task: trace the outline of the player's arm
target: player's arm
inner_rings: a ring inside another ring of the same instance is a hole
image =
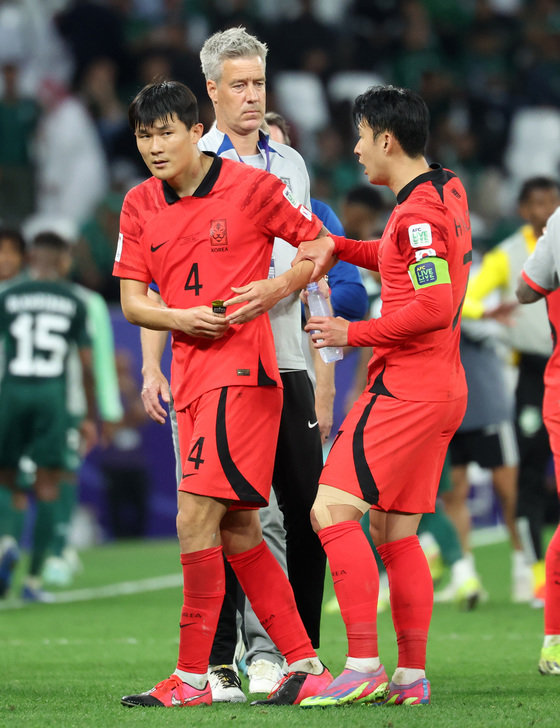
[[[510,268],[508,256],[502,249],[498,248],[487,253],[483,257],[481,266],[477,274],[470,278],[462,311],[463,317],[471,319],[492,318],[506,325],[511,325],[512,321],[511,315],[517,306],[517,301],[502,301],[496,306],[489,309],[485,303],[485,298],[494,291],[507,287],[510,276]]]
[[[316,331],[311,335],[315,348],[322,348],[326,346],[361,346],[394,345],[420,335],[449,327],[453,318],[453,298],[447,262],[441,258],[434,257],[425,259],[410,266],[414,277],[416,266],[431,264],[435,272],[436,281],[415,286],[414,299],[397,311],[377,319],[355,322],[349,322],[341,318],[312,317],[305,327],[306,331]]]
[[[333,425],[333,409],[335,393],[335,383],[334,378],[335,368],[330,364],[325,363],[316,349],[311,346],[311,354],[315,375],[316,384],[315,387],[315,409],[322,442],[327,442]]]
[[[310,260],[314,262],[314,266],[312,280],[317,280],[324,275],[334,266],[338,259],[345,261],[370,270],[378,271],[378,254],[379,240],[369,241],[359,241],[348,239],[343,236],[328,234],[328,237],[319,237],[315,240],[301,243],[294,259],[294,265],[303,260]],[[319,234],[324,236],[324,230]]]
[[[558,267],[555,256],[560,238],[560,213],[558,209],[548,220],[546,227],[530,257],[526,260],[518,282],[516,294],[520,303],[532,303],[547,295],[560,287],[560,282],[557,271]]]
[[[225,320],[231,324],[239,324],[248,322],[271,308],[282,299],[294,292],[303,289],[310,282],[314,266],[311,261],[303,260],[284,273],[272,279],[253,281],[245,286],[231,288],[238,295],[224,302],[224,305],[229,306],[247,302],[246,305],[227,315]]]
[[[535,290],[521,275],[518,280],[516,291],[517,300],[522,304],[527,304],[536,302],[545,296],[546,292]]]
[[[147,293],[148,284],[142,281],[129,279],[121,279],[121,306],[125,317],[129,322],[140,326],[158,331],[179,330],[190,336],[203,338],[214,339],[220,338],[228,328],[229,324],[224,317],[213,313],[211,308],[207,306],[200,306],[183,309],[168,308],[164,304],[150,298]]]
[[[140,336],[142,355],[142,375],[143,379],[141,395],[145,411],[151,419],[160,424],[164,424],[168,413],[162,405],[162,401],[169,406],[170,400],[169,384],[161,369],[161,361],[168,337],[168,332],[164,330],[159,331],[141,327]],[[147,292],[148,297],[161,304],[165,305],[159,293],[150,288]]]
[[[81,364],[83,391],[84,389],[87,411],[86,416],[80,425],[80,429],[83,441],[83,445],[85,453],[89,452],[97,443],[98,439],[96,423],[96,407],[95,382],[93,360],[93,354],[91,346],[85,346],[81,345],[78,349]]]

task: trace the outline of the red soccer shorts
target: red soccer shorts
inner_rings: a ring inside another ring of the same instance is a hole
[[[282,405],[282,389],[274,387],[229,386],[207,392],[183,410],[177,412],[177,419],[182,469],[182,479],[178,490],[233,501],[232,507],[256,508],[268,505]]]
[[[357,400],[342,424],[329,454],[321,475],[320,483],[345,491],[371,504],[379,510],[412,513],[433,512],[442,469],[449,442],[462,420],[465,412],[467,397],[445,402],[425,402],[405,401],[379,394],[373,394],[366,390]]]
[[[543,404],[543,419],[549,435],[551,449],[553,456],[556,479],[556,483],[559,497],[560,497],[560,388],[545,386],[545,392]]]

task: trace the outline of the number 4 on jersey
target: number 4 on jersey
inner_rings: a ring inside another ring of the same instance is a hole
[[[203,287],[199,280],[198,263],[194,262],[192,265],[187,278],[184,288],[184,290],[194,290],[194,295],[198,296],[201,288]]]

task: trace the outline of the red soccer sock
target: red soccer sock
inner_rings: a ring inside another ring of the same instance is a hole
[[[425,669],[427,640],[433,605],[433,584],[427,561],[419,542],[418,537],[414,535],[381,545],[377,549],[387,571],[389,582],[392,616],[398,643],[398,667]]]
[[[546,580],[545,585],[545,596],[544,615],[545,635],[560,635],[560,524],[556,530],[547,548],[545,559]]]
[[[259,545],[242,553],[233,555],[227,557],[249,602],[260,621],[274,643],[290,664],[296,661],[316,656],[297,609],[291,585],[279,564],[263,540]]]
[[[207,672],[210,655],[225,591],[225,576],[222,549],[220,546],[180,555],[183,572],[184,596],[180,625],[179,654],[177,668],[186,672],[202,674]]]
[[[321,529],[318,534],[327,556],[333,579],[334,587],[346,628],[348,641],[348,656],[355,658],[378,657],[377,624],[377,604],[379,588],[379,575],[374,555],[359,522],[353,521],[346,521]]]

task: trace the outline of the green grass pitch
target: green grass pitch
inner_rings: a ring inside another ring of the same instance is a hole
[[[451,605],[435,605],[428,649],[428,675],[432,684],[432,705],[413,708],[357,706],[309,710],[296,707],[259,708],[244,704],[178,709],[131,709],[120,706],[120,695],[147,689],[175,669],[181,590],[178,578],[173,587],[133,592],[151,584],[147,579],[180,573],[176,545],[172,540],[100,546],[81,553],[85,568],[71,588],[80,601],[19,607],[10,597],[0,605],[0,725],[26,728],[119,727],[138,726],[265,727],[269,726],[351,728],[478,727],[544,727],[560,725],[560,678],[540,676],[537,670],[543,623],[542,611],[510,603],[510,558],[507,543],[476,548],[474,556],[490,599],[468,614]],[[343,667],[346,643],[340,614],[323,614],[321,657],[335,675]],[[395,666],[396,652],[390,614],[379,615],[379,653],[390,675]],[[103,586],[128,583],[130,593],[91,599]],[[326,584],[326,599],[333,595],[330,575]]]

